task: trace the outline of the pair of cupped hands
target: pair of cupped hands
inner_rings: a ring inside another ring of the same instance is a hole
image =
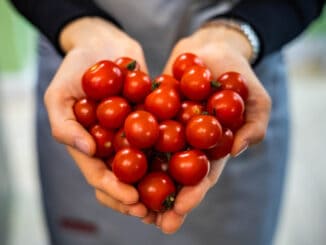
[[[93,157],[96,149],[96,145],[91,136],[76,120],[73,111],[73,106],[76,101],[85,96],[81,86],[81,78],[83,71],[98,61],[105,59],[114,60],[119,57],[126,56],[131,57],[138,61],[143,71],[148,72],[142,48],[139,43],[114,25],[103,19],[95,17],[85,17],[73,21],[64,27],[60,35],[60,46],[66,53],[64,60],[56,73],[45,94],[44,98],[50,122],[53,138],[67,146],[68,151],[80,169],[86,180],[94,189],[96,199],[102,204],[124,214],[138,217],[145,223],[155,225],[165,233],[174,233],[181,227],[188,213],[201,203],[209,189],[215,185],[227,161],[227,157],[218,161],[211,162],[211,167],[208,175],[196,186],[183,187],[178,194],[173,208],[163,213],[155,213],[147,209],[140,201],[137,191],[133,186],[120,182],[101,160]],[[191,35],[178,41],[171,53],[162,74],[171,74],[172,63],[179,54],[190,51],[200,57],[216,77],[227,71],[236,71],[244,75],[248,82],[249,97],[246,103],[245,117],[246,121],[242,128],[236,133],[231,155],[234,157],[246,150],[248,146],[260,142],[264,137],[267,128],[271,106],[270,97],[254,73],[248,61],[251,54],[251,48],[249,43],[243,35],[235,30],[220,26],[208,25],[199,29]]]

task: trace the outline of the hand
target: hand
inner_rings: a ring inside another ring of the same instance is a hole
[[[192,35],[181,40],[177,43],[172,52],[163,73],[171,74],[173,62],[178,55],[185,52],[191,52],[197,54],[211,70],[215,78],[228,71],[236,71],[242,74],[248,81],[249,97],[246,103],[245,123],[236,133],[231,155],[236,156],[245,150],[248,146],[259,142],[264,138],[268,124],[271,105],[271,100],[268,94],[254,73],[248,61],[251,53],[251,47],[247,40],[243,35],[236,31],[225,27],[209,25],[200,29]],[[163,232],[170,233],[176,232],[181,226],[186,215],[201,202],[208,190],[216,183],[225,164],[226,158],[217,162],[212,162],[209,175],[200,183],[196,186],[192,187],[184,187],[178,195],[173,209],[162,214],[156,215],[150,213],[142,220],[149,223],[153,222],[162,229]]]
[[[79,99],[85,96],[81,86],[81,78],[85,70],[93,64],[103,59],[107,59],[114,60],[119,57],[124,56],[129,56],[135,58],[140,64],[143,71],[147,72],[147,69],[142,49],[140,45],[126,34],[108,22],[99,18],[81,18],[67,25],[63,30],[60,36],[60,41],[62,49],[67,53],[61,65],[46,92],[44,98],[50,122],[53,137],[58,141],[66,145],[69,152],[77,164],[89,184],[95,188],[96,197],[100,203],[125,214],[129,214],[140,217],[144,217],[148,212],[144,205],[138,202],[138,193],[135,188],[119,181],[112,172],[108,170],[104,162],[98,159],[92,157],[96,151],[96,146],[91,136],[76,120],[72,109],[75,102]]]

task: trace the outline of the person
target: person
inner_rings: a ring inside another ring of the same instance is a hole
[[[287,160],[289,136],[289,119],[286,71],[281,51],[282,47],[300,34],[320,14],[324,1],[320,0],[308,1],[247,0],[237,1],[166,1],[160,0],[150,1],[72,0],[44,1],[30,0],[11,0],[17,9],[45,35],[40,41],[37,115],[39,168],[42,185],[44,206],[52,244],[181,244],[231,244],[267,245],[272,243],[278,219]],[[145,72],[151,72],[152,76],[162,73],[171,73],[171,64],[178,54],[190,51],[201,57],[216,77],[225,71],[234,70],[243,74],[249,82],[249,98],[246,104],[246,123],[237,133],[231,154],[234,158],[212,162],[209,174],[199,185],[182,189],[178,195],[173,209],[158,215],[148,211],[139,201],[137,191],[132,187],[119,182],[100,160],[92,157],[96,148],[89,134],[75,121],[72,109],[75,100],[84,96],[80,83],[81,75],[86,68],[101,59],[115,59],[122,56],[132,57],[138,61]],[[140,220],[146,223],[154,226],[143,225]],[[60,144],[54,141],[52,135]],[[169,236],[162,233],[174,234]]]

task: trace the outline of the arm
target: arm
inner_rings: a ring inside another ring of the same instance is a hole
[[[296,37],[306,29],[309,24],[319,16],[322,10],[325,0],[313,0],[309,1],[301,0],[264,0],[266,1],[258,0],[243,0],[227,13],[222,16],[226,17],[237,18],[245,21],[251,25],[255,30],[260,38],[262,48],[260,53],[260,57],[265,56],[281,48]]]
[[[58,0],[54,1],[50,0],[10,0],[13,4],[22,15],[24,16],[44,34],[51,42],[56,48],[60,52],[62,51],[59,42],[59,36],[64,26],[70,22],[78,18],[86,16],[94,16],[101,17],[113,23],[117,26],[120,24],[110,15],[99,8],[93,1],[85,0]]]

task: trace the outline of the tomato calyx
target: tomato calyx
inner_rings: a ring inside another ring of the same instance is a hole
[[[211,87],[214,89],[218,89],[223,85],[221,83],[215,80],[212,80],[210,83]]]
[[[172,209],[174,205],[175,199],[175,193],[171,193],[173,194],[168,195],[164,201],[163,200],[162,206],[164,207],[162,211],[164,211]]]
[[[159,88],[161,83],[156,81],[155,80],[152,84],[151,90],[153,91],[158,88]]]
[[[138,61],[135,60],[131,61],[128,65],[127,63],[126,69],[130,71],[134,71],[137,66],[137,62]]]

